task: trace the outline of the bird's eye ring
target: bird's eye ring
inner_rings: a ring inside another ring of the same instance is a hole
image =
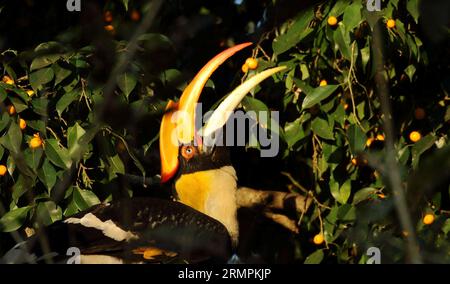
[[[183,146],[181,150],[181,152],[182,156],[186,159],[191,159],[195,154],[195,148],[192,146]]]

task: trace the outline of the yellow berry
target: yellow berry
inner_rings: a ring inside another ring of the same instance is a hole
[[[435,219],[435,216],[433,214],[429,213],[427,214],[423,217],[423,222],[425,225],[429,225],[433,223]]]
[[[421,138],[421,134],[417,131],[412,131],[409,135],[409,139],[413,142],[415,143],[416,142],[420,140]]]
[[[245,62],[245,63],[248,67],[251,70],[255,70],[258,66],[258,60],[254,58],[247,58]]]
[[[10,115],[14,115],[16,112],[16,110],[14,106],[12,105],[8,107],[8,112]]]
[[[374,140],[374,138],[368,138],[366,142],[366,146],[369,147],[370,147],[371,143],[372,144]]]
[[[32,90],[27,90],[26,93],[27,93],[29,97],[31,97],[36,93]]]
[[[320,81],[319,86],[326,86],[327,85],[327,81],[324,79]]]
[[[29,141],[29,147],[33,149],[35,149],[41,147],[42,143],[42,139],[39,137],[40,136],[35,134],[33,138]]]
[[[330,16],[327,21],[328,23],[328,25],[333,26],[335,26],[336,25],[338,21],[336,17],[334,16]]]
[[[351,161],[352,164],[356,166],[358,163],[357,159],[356,158],[352,158]]]
[[[14,80],[9,77],[10,76],[5,75],[4,77],[3,75],[2,81],[7,84],[12,85],[14,84]]]
[[[24,130],[25,129],[27,125],[25,120],[23,119],[19,119],[19,125],[20,129]]]
[[[5,176],[7,172],[7,167],[4,165],[0,165],[0,176]]]
[[[319,245],[323,243],[324,239],[323,235],[320,233],[316,235],[315,235],[313,239],[314,244]]]
[[[241,69],[243,73],[247,73],[249,69],[249,66],[247,64],[243,64],[241,68]]]
[[[395,20],[391,19],[389,19],[386,24],[388,28],[393,29],[391,28],[395,28],[396,25]]]

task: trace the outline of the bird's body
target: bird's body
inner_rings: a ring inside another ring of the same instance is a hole
[[[73,256],[69,249],[74,248],[81,253],[80,258],[81,263],[138,263],[168,261],[172,259],[181,259],[191,262],[197,262],[209,259],[220,261],[226,261],[230,255],[231,247],[229,235],[225,227],[221,223],[210,217],[180,203],[156,198],[133,198],[120,200],[105,204],[100,204],[86,211],[80,212],[64,220],[54,223],[40,232],[49,245],[46,252],[41,246],[40,235],[36,235],[29,239],[26,249],[37,256],[41,256],[51,252],[52,261],[65,261]],[[146,258],[144,252],[151,249],[161,250],[161,254]]]

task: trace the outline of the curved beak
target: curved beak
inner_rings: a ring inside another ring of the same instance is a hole
[[[250,42],[237,45],[227,49],[217,55],[206,64],[197,74],[194,78],[184,90],[178,104],[170,100],[167,106],[165,114],[162,119],[160,130],[160,145],[161,167],[161,183],[165,182],[175,175],[179,165],[178,156],[179,145],[191,143],[195,138],[195,109],[201,93],[207,81],[214,71],[226,60],[240,50],[252,44]]]
[[[167,182],[171,177],[175,175],[179,165],[178,156],[178,152],[179,148],[177,139],[174,135],[176,127],[175,118],[176,118],[175,114],[178,108],[178,104],[171,100],[170,99],[166,107],[166,111],[162,118],[160,129],[160,142],[159,146],[160,148],[161,170],[161,183]]]
[[[264,80],[276,73],[285,69],[286,69],[285,65],[266,70],[253,76],[237,87],[223,100],[213,113],[207,122],[202,132],[203,137],[209,138],[215,131],[221,128],[227,121],[234,110],[239,104],[246,95],[249,92],[256,86]],[[214,144],[208,143],[210,145]]]

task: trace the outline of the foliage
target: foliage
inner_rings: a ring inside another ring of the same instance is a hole
[[[407,232],[399,225],[393,192],[388,182],[391,173],[385,169],[386,145],[380,95],[375,79],[377,72],[375,57],[380,52],[385,60],[381,74],[389,84],[389,97],[393,112],[395,152],[421,252],[426,262],[450,262],[450,245],[448,241],[450,194],[448,171],[450,160],[448,141],[450,113],[448,102],[448,58],[448,39],[439,45],[432,44],[420,28],[421,18],[418,1],[385,0],[381,12],[369,12],[361,1],[338,0],[319,3],[302,8],[299,14],[260,30],[253,30],[265,13],[276,11],[278,1],[269,1],[256,21],[250,12],[252,3],[230,4],[247,18],[247,29],[225,37],[206,54],[196,55],[197,62],[189,58],[197,46],[209,44],[208,36],[196,35],[191,41],[192,50],[174,44],[178,35],[163,28],[178,2],[166,1],[153,31],[139,36],[137,53],[115,77],[118,87],[108,94],[108,75],[117,61],[127,55],[129,39],[126,31],[137,27],[142,18],[130,18],[131,12],[144,16],[152,4],[138,6],[138,1],[110,1],[104,8],[112,13],[114,30],[97,31],[97,40],[77,47],[65,41],[75,31],[68,29],[55,39],[35,45],[32,50],[1,49],[2,73],[14,80],[13,84],[0,82],[1,117],[0,122],[0,164],[6,164],[8,174],[0,178],[0,197],[5,209],[0,220],[0,231],[8,232],[49,224],[101,202],[111,200],[121,194],[138,194],[131,185],[121,189],[123,175],[153,176],[159,172],[157,154],[158,124],[167,100],[176,98],[196,70],[212,55],[226,46],[249,36],[256,38],[253,53],[258,60],[258,68],[249,75],[272,66],[288,66],[287,70],[253,91],[243,103],[245,110],[278,110],[281,114],[278,131],[282,146],[277,162],[278,168],[270,168],[279,188],[314,196],[313,205],[306,214],[299,216],[300,234],[294,237],[296,246],[294,260],[307,263],[333,262],[346,263],[366,263],[368,247],[380,247],[383,262],[403,262],[408,260],[406,242]],[[219,76],[214,76],[206,89],[216,101],[230,89],[231,78],[244,76],[239,67],[246,59],[237,55]],[[190,7],[201,17],[212,17],[219,12],[214,4]],[[374,45],[374,31],[378,26],[384,49],[378,51]],[[28,143],[38,133],[45,144],[32,150]],[[431,225],[424,225],[421,218],[429,212],[437,217]],[[409,140],[409,132],[420,131],[422,137],[416,144]],[[318,246],[311,241],[315,234],[324,234],[325,243]],[[243,181],[249,183],[261,175],[252,171]],[[338,24],[332,27],[326,22],[331,15],[337,18]],[[395,19],[395,28],[386,27],[387,19]],[[28,126],[21,131],[18,119],[24,119]],[[425,118],[415,115],[418,108],[425,110]],[[447,57],[438,56],[440,49],[447,50]],[[227,29],[239,29],[226,20]],[[12,104],[16,112],[11,115],[7,111]],[[318,85],[326,79],[326,86]]]

